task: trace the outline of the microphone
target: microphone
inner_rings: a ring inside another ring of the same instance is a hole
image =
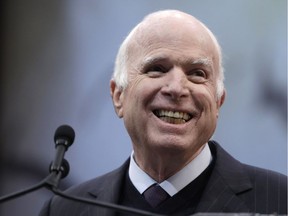
[[[63,178],[67,176],[69,172],[69,165],[67,161],[64,158],[65,153],[69,147],[73,144],[75,137],[75,133],[73,129],[73,128],[68,125],[63,125],[59,127],[58,127],[56,131],[55,132],[54,139],[56,151],[56,154],[54,159],[50,166],[50,173],[51,173],[55,172],[56,174],[61,173],[61,178]]]
[[[49,175],[44,179],[38,183],[28,188],[0,197],[0,203],[2,203],[12,199],[17,198],[24,195],[39,189],[43,187],[52,188],[57,188],[59,182],[61,178],[63,178],[67,176],[69,172],[69,163],[64,159],[64,155],[69,146],[73,143],[75,137],[75,133],[74,131],[70,126],[66,125],[62,125],[57,129],[54,136],[54,140],[56,145],[56,153],[54,161],[51,163],[50,168],[50,175]]]

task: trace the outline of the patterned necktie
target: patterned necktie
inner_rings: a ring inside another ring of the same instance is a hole
[[[147,202],[154,208],[161,204],[164,201],[169,197],[170,197],[168,193],[163,189],[162,188],[162,187],[155,183],[146,190],[143,194]]]

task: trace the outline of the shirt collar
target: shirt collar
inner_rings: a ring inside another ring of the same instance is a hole
[[[181,190],[200,175],[209,165],[212,160],[212,155],[209,147],[207,142],[202,150],[196,157],[182,169],[172,176],[160,183],[159,184],[171,197]],[[148,188],[153,184],[158,183],[153,179],[139,167],[136,163],[134,159],[134,152],[132,152],[130,159],[129,172],[129,176],[133,184],[136,188],[141,194]]]

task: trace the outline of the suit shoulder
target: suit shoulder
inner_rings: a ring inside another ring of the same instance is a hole
[[[247,203],[254,212],[271,213],[276,212],[279,214],[287,214],[287,176],[280,173],[274,171],[253,166],[249,165],[242,165],[246,170],[248,174],[253,188],[250,193],[245,193],[239,196],[247,197],[245,199],[250,201]]]
[[[244,164],[234,158],[228,153],[217,143],[215,141],[208,143],[216,162],[215,163],[214,174],[211,181],[212,183],[210,187],[213,189],[214,185],[213,178],[218,179],[216,178],[222,179],[223,185],[228,186],[242,203],[246,207],[246,211],[264,214],[272,213],[287,214],[287,176],[274,171]],[[231,211],[235,211],[232,207]]]
[[[245,164],[243,164],[244,169],[246,170],[250,177],[252,181],[258,184],[260,183],[267,184],[265,185],[269,184],[282,188],[287,188],[287,176],[283,174],[268,169],[260,168],[258,167]]]
[[[252,182],[255,181],[258,183],[262,182],[264,183],[268,181],[271,182],[277,183],[279,184],[287,187],[287,176],[285,175],[271,170],[245,164],[237,160],[233,157],[227,152],[215,141],[210,141],[209,146],[213,155],[217,158],[217,171],[218,169],[223,177],[224,175],[226,179],[230,178],[231,175],[238,175],[241,173],[245,175],[248,174],[249,177]]]
[[[65,191],[65,193],[70,194],[77,195],[81,195],[87,192],[95,189],[95,187],[100,188],[107,186],[108,183],[109,185],[111,181],[114,181],[118,179],[119,178],[121,179],[122,177],[120,176],[124,175],[125,171],[128,167],[129,163],[129,160],[127,160],[122,166],[114,170],[99,176],[95,178],[89,180],[77,185],[73,186]]]

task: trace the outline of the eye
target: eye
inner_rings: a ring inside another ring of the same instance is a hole
[[[193,76],[204,77],[205,78],[206,77],[206,73],[202,70],[198,69],[200,70],[195,70],[191,72],[192,77]]]
[[[151,65],[153,66],[149,66],[145,71],[146,74],[148,74],[148,76],[153,77],[157,77],[163,75],[163,73],[167,73],[168,71],[168,69],[162,65]]]
[[[204,70],[200,69],[195,69],[197,70],[193,70],[188,73],[188,76],[191,81],[197,83],[202,83],[206,81],[207,79],[207,74]]]
[[[150,68],[146,71],[149,72],[167,72],[164,66],[160,65],[156,65],[149,67]]]

